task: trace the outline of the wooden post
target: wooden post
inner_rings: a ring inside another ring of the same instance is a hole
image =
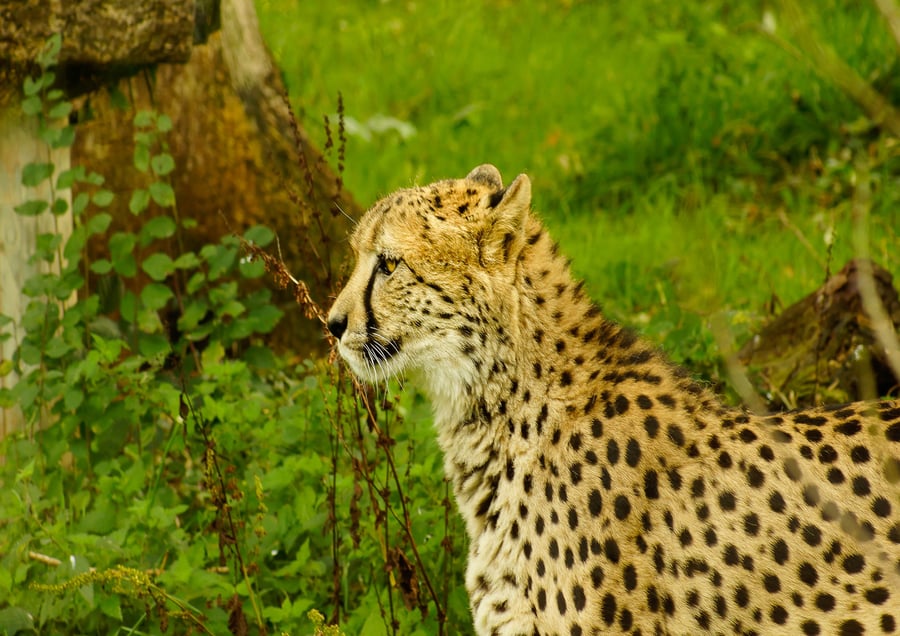
[[[25,117],[16,103],[0,109],[0,314],[12,317],[17,323],[26,309],[28,298],[21,294],[22,285],[38,269],[28,263],[39,233],[53,232],[62,234],[64,242],[72,232],[72,218],[67,214],[58,217],[46,212],[36,217],[23,217],[14,212],[14,207],[29,199],[52,200],[49,181],[45,181],[37,188],[27,188],[21,184],[23,168],[30,162],[53,162],[56,174],[69,168],[70,163],[68,147],[52,150],[38,137],[38,124],[34,117]],[[0,411],[0,438],[22,425],[22,414],[18,408]],[[0,344],[0,361],[10,359],[21,338],[21,334],[14,332],[14,337]],[[16,383],[16,376],[12,374],[0,379],[0,386],[10,387]],[[54,193],[58,197],[69,197],[69,191]],[[44,271],[50,271],[52,266],[45,266]],[[51,269],[58,271],[58,262]]]

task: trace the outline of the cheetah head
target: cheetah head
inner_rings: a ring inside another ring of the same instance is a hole
[[[472,381],[480,365],[474,352],[472,334],[485,330],[488,321],[509,320],[510,315],[502,316],[514,278],[517,258],[524,245],[531,198],[530,180],[521,174],[505,189],[495,166],[481,165],[463,179],[441,181],[430,185],[401,190],[377,202],[362,218],[349,239],[357,260],[354,271],[329,312],[328,328],[338,340],[339,352],[356,374],[366,382],[378,382],[407,371],[422,371],[431,385],[457,385]]]

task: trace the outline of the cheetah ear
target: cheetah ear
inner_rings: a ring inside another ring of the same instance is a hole
[[[480,257],[483,265],[493,264],[504,264],[515,260],[524,246],[526,223],[531,203],[531,186],[529,178],[522,173],[505,189],[484,197],[482,203],[488,208],[484,218],[484,226],[480,242]]]
[[[466,180],[477,182],[487,185],[496,190],[502,190],[502,179],[499,170],[491,164],[483,164],[473,169],[467,176]]]

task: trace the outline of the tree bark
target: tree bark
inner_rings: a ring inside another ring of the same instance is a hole
[[[286,89],[259,32],[255,10],[250,0],[221,0],[221,31],[211,36],[205,46],[196,46],[187,64],[160,64],[153,73],[121,80],[117,87],[130,98],[131,110],[117,110],[103,93],[89,96],[93,119],[79,125],[72,161],[105,176],[106,186],[119,194],[110,211],[115,219],[109,231],[135,230],[143,220],[128,213],[128,193],[136,187],[145,187],[144,176],[132,169],[134,112],[153,108],[172,117],[174,127],[166,139],[177,166],[172,175],[180,216],[198,220],[198,226],[186,235],[185,248],[193,249],[261,223],[273,229],[279,238],[282,256],[291,273],[307,282],[315,300],[326,305],[335,283],[332,277],[346,255],[342,245],[331,240],[346,227],[334,222],[342,213],[357,217],[361,208],[341,187],[340,180],[300,125],[292,121],[286,99]],[[289,320],[280,325],[270,340],[276,345],[307,353],[323,350],[321,327],[305,320]],[[279,293],[276,301],[287,312],[298,312],[292,295]]]
[[[78,0],[70,3],[59,0],[0,0],[0,161],[2,168],[0,175],[0,311],[18,323],[28,300],[20,293],[23,283],[36,271],[29,261],[38,234],[44,232],[60,233],[65,241],[71,233],[72,221],[69,215],[55,217],[47,213],[35,218],[20,217],[13,208],[30,197],[50,198],[47,183],[31,193],[21,185],[22,170],[28,163],[52,161],[57,174],[70,166],[69,148],[51,150],[39,139],[37,122],[22,115],[18,106],[22,80],[35,66],[34,62],[50,36],[56,33],[63,35],[57,70],[58,85],[80,92],[92,89],[106,74],[126,67],[188,59],[194,38],[195,4],[192,0]],[[21,412],[13,410],[0,412],[0,436],[21,425]],[[9,359],[18,345],[16,337],[0,342],[0,361]],[[0,387],[15,384],[15,376],[0,377]]]

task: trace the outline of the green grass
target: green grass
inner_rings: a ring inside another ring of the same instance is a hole
[[[774,296],[786,304],[801,299],[850,257],[851,171],[856,163],[869,160],[871,138],[846,132],[862,115],[842,93],[759,33],[762,9],[749,3],[737,9],[724,2],[661,2],[605,3],[534,1],[524,2],[345,2],[328,4],[257,0],[262,29],[284,73],[306,128],[320,135],[322,113],[334,113],[337,93],[343,94],[350,131],[345,183],[364,205],[398,187],[464,174],[478,163],[493,162],[507,178],[526,171],[534,182],[535,206],[608,313],[645,331],[683,360],[689,358],[682,321],[698,322],[719,311],[738,312],[736,322],[759,322],[764,304]],[[876,12],[867,3],[830,1],[818,4],[813,23],[818,32],[865,77],[890,94],[896,49]],[[882,265],[899,275],[895,162],[889,150],[880,168],[881,187],[873,199],[873,251]],[[829,232],[837,238],[830,258],[824,238]],[[820,158],[827,166],[822,172],[810,168]],[[400,134],[399,126],[410,126],[414,134]]]
[[[727,1],[607,3],[532,1],[442,2],[257,0],[263,29],[284,71],[306,130],[323,141],[322,113],[335,113],[338,90],[344,94],[349,135],[346,183],[363,204],[400,186],[464,174],[479,162],[494,162],[510,180],[519,171],[533,176],[536,208],[610,316],[638,328],[692,368],[716,379],[719,353],[708,325],[711,317],[724,314],[738,337],[748,333],[773,295],[788,304],[809,292],[853,255],[851,215],[857,183],[872,181],[870,250],[879,263],[900,276],[900,192],[895,144],[869,128],[846,97],[758,33],[760,7],[727,8]],[[448,610],[447,634],[472,633],[464,580],[465,534],[442,477],[441,458],[421,395],[378,391],[378,427],[369,420],[335,364],[286,362],[252,334],[267,332],[275,318],[266,293],[240,294],[237,279],[264,275],[258,263],[245,262],[232,237],[182,258],[190,284],[177,291],[186,316],[208,314],[204,321],[182,319],[176,343],[157,317],[163,286],[149,282],[110,313],[89,290],[62,306],[77,277],[38,274],[24,287],[34,301],[18,327],[28,339],[20,352],[24,380],[0,394],[0,407],[18,403],[32,419],[31,429],[0,441],[0,606],[0,632],[180,634],[194,618],[211,633],[227,633],[244,618],[273,632],[309,633],[308,608],[338,613],[347,634],[391,634],[438,634],[436,605]],[[899,103],[896,49],[870,6],[862,0],[817,2],[816,28],[862,75]],[[150,597],[147,583],[124,588],[99,582],[118,565],[153,574],[167,598]],[[160,252],[152,245],[105,264],[126,278],[129,271],[160,271]],[[399,591],[400,554],[414,561],[423,609],[407,609]],[[77,232],[66,249],[73,273],[104,263],[83,261]],[[89,226],[100,226],[102,206],[85,211]],[[93,584],[72,577],[94,567]]]

